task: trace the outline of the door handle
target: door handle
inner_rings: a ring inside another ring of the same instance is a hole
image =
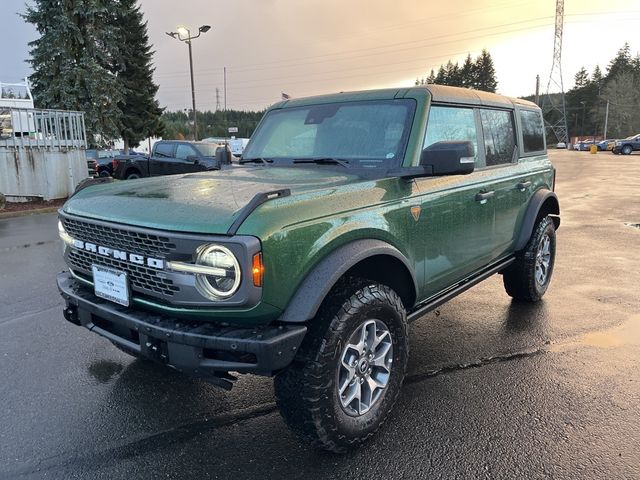
[[[486,192],[481,192],[477,194],[476,193],[475,200],[480,203],[483,204],[487,203],[488,199],[493,197],[495,195],[495,191],[490,191]]]
[[[531,181],[524,181],[526,182],[521,182],[517,184],[516,183],[516,188],[519,190],[524,192],[527,188],[531,186]]]

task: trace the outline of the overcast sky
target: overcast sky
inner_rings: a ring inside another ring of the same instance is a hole
[[[187,46],[165,35],[181,23],[196,30],[200,25],[209,24],[213,28],[193,42],[198,110],[215,109],[217,87],[220,91],[220,103],[224,105],[223,67],[227,66],[227,108],[259,109],[279,100],[282,91],[295,97],[340,91],[412,85],[417,76],[425,76],[450,58],[461,62],[468,53],[475,57],[484,47],[490,51],[496,65],[499,93],[516,96],[534,93],[536,73],[541,75],[542,92],[546,88],[553,50],[554,0],[452,0],[439,2],[422,0],[203,0],[141,0],[148,24],[150,37],[155,49],[156,82],[161,86],[158,95],[161,104],[171,110],[189,107],[191,102],[188,66]],[[590,71],[599,63],[602,70],[626,40],[635,54],[640,48],[640,0],[566,0],[563,54],[565,90],[572,86],[574,73],[583,65]],[[11,82],[29,74],[27,42],[36,37],[34,28],[12,12],[24,11],[24,0],[2,0],[1,30],[5,39],[0,60],[0,81]]]

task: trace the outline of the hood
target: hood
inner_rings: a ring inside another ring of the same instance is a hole
[[[241,210],[256,194],[286,188],[291,189],[291,195],[313,192],[363,180],[359,176],[339,172],[331,168],[277,167],[233,167],[224,170],[123,181],[86,188],[69,199],[63,207],[64,213],[118,223],[172,231],[225,234]]]

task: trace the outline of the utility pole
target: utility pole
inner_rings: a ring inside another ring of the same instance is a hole
[[[558,142],[563,142],[568,145],[568,130],[566,118],[565,96],[563,86],[561,63],[564,10],[564,0],[556,0],[555,30],[554,37],[554,46],[552,66],[547,86],[547,90],[542,102],[542,108],[543,112],[546,116],[545,122],[548,128],[554,135]],[[560,98],[552,96],[550,89],[560,89]]]
[[[540,100],[539,96],[540,80],[540,76],[538,75],[536,75],[536,79],[535,98],[535,104],[539,106],[540,105],[539,100]]]
[[[226,67],[223,68],[224,84],[224,109],[226,112],[227,108],[227,88],[226,71]]]
[[[603,132],[604,139],[607,139],[608,118],[609,110],[609,100],[607,99],[605,116],[604,129],[604,134]]]

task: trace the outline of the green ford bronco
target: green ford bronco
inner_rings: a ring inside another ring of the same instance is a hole
[[[60,210],[59,229],[69,270],[58,274],[57,283],[66,303],[64,318],[104,337],[126,353],[155,361],[229,389],[240,372],[274,376],[276,401],[287,424],[305,440],[330,451],[342,451],[367,439],[381,426],[399,397],[409,354],[408,324],[491,275],[501,273],[507,294],[519,301],[537,302],[547,290],[553,270],[560,207],[554,191],[555,170],[547,157],[541,110],[531,102],[471,90],[433,86],[339,94],[283,101],[268,109],[240,160],[217,171],[151,178],[93,186],[78,191]]]

